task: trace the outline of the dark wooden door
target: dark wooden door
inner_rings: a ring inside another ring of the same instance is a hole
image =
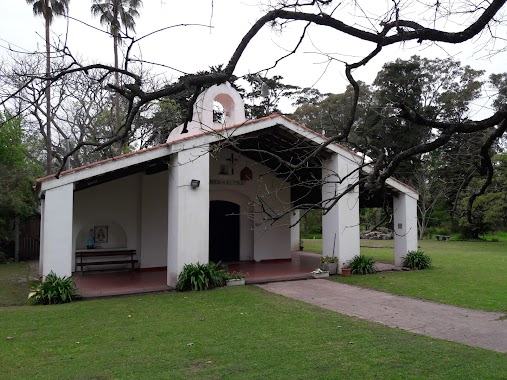
[[[234,203],[225,201],[210,201],[209,229],[209,260],[215,262],[220,262],[239,261],[239,218],[240,206]]]

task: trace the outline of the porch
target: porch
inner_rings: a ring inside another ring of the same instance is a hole
[[[160,268],[155,270],[115,271],[86,273],[82,275],[74,272],[73,278],[80,293],[84,298],[104,297],[155,292],[170,291],[175,290],[167,285],[167,268]],[[226,263],[230,272],[240,272],[246,275],[246,284],[254,284],[280,281],[297,280],[311,278],[310,272],[319,267],[321,254],[299,251],[294,251],[291,259],[281,260],[269,260],[258,262],[242,262]]]

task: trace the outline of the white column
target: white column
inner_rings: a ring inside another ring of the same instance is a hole
[[[322,176],[322,192],[323,206],[328,207],[333,206],[327,213],[323,214],[322,221],[323,245],[323,256],[334,256],[338,257],[340,268],[344,263],[360,253],[359,214],[359,193],[357,185],[352,190],[343,196],[337,203],[333,204],[338,196],[344,192],[351,185],[357,182],[358,176],[358,165],[336,154],[331,158],[323,163]],[[355,169],[356,171],[348,177]]]
[[[45,199],[41,197],[40,202],[41,219],[40,226],[40,231],[39,252],[39,266],[38,277],[43,276],[43,256],[42,254],[44,242],[44,230],[45,208]]]
[[[405,255],[410,251],[418,249],[417,218],[417,195],[412,196],[409,194],[399,194],[398,197],[393,197],[394,223],[394,235],[395,265],[400,266]]]
[[[300,246],[300,222],[299,224],[300,216],[300,209],[296,209],[291,212],[290,225],[292,226],[290,230],[291,240],[291,251],[298,251]]]
[[[40,259],[42,262],[42,275],[45,276],[52,271],[59,276],[72,276],[72,261],[73,253],[72,249],[73,223],[73,183],[45,191],[45,199],[43,203],[41,247]]]
[[[169,171],[168,208],[168,240],[167,263],[167,284],[172,287],[176,285],[179,274],[186,263],[207,263],[209,258],[209,154],[206,147],[199,147],[172,154]],[[195,189],[190,186],[193,179],[200,181],[199,186]]]

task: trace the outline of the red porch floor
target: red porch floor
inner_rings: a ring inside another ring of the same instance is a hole
[[[85,298],[92,297],[114,296],[132,294],[173,290],[167,284],[167,271],[164,269],[154,271],[117,271],[86,273],[83,275],[76,273],[72,276],[80,294]]]
[[[270,260],[258,262],[242,262],[228,263],[227,265],[230,272],[236,271],[245,274],[245,279],[247,284],[262,283],[270,282],[311,278],[310,272],[321,266],[320,265],[321,254],[298,251],[292,252],[292,259],[282,260]]]
[[[86,273],[82,275],[76,272],[73,277],[80,294],[84,297],[99,297],[165,291],[173,290],[167,285],[167,272],[164,268],[156,271],[127,271]],[[320,254],[297,251],[292,253],[292,259],[257,262],[244,262],[228,263],[229,272],[235,271],[244,273],[248,284],[311,278],[310,272],[320,266]]]

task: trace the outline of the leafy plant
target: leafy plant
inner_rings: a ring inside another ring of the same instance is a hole
[[[338,262],[338,258],[334,256],[324,256],[321,258],[321,262],[324,263],[336,263]]]
[[[430,268],[432,264],[430,256],[426,254],[422,251],[416,250],[418,251],[409,251],[403,259],[402,265],[409,268],[418,270]]]
[[[355,256],[348,262],[348,266],[351,270],[351,273],[356,274],[369,274],[377,272],[377,270],[375,266],[375,262],[373,258],[369,257],[360,254]]]
[[[59,304],[71,302],[79,297],[79,294],[71,277],[59,277],[51,271],[41,283],[31,282],[29,283],[32,287],[30,292],[28,298],[33,300],[35,304]]]
[[[227,269],[218,263],[210,262],[204,265],[198,262],[194,264],[186,264],[179,276],[178,281],[176,286],[176,290],[181,291],[189,290],[200,291],[210,289],[210,288],[222,286],[228,275]]]

